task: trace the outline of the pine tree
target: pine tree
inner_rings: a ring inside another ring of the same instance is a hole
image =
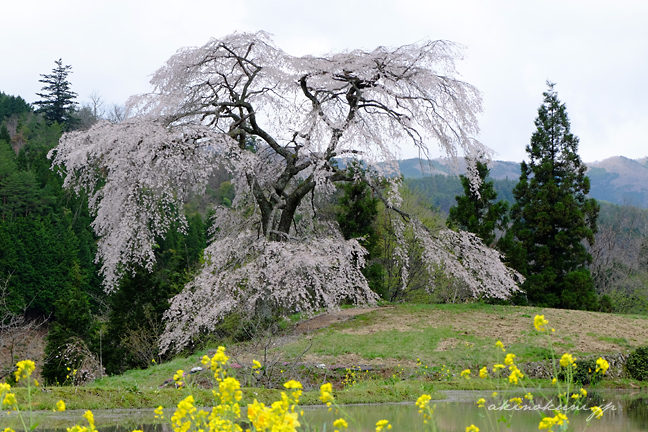
[[[337,218],[341,231],[345,239],[364,237],[363,245],[368,251],[366,267],[362,269],[363,275],[367,278],[370,289],[382,296],[386,295],[384,283],[385,274],[383,266],[376,261],[378,236],[374,227],[374,221],[378,213],[378,199],[372,195],[369,186],[362,182],[343,183],[339,188],[345,193],[340,198],[338,207]]]
[[[456,226],[460,229],[474,233],[481,238],[486,245],[493,245],[496,236],[495,229],[504,230],[508,220],[508,203],[504,201],[495,202],[497,195],[493,181],[486,181],[490,171],[486,163],[477,160],[476,167],[481,183],[477,191],[472,189],[470,179],[462,174],[460,178],[464,191],[464,195],[455,197],[457,204],[450,208],[447,223],[449,227]]]
[[[570,125],[565,105],[559,101],[553,83],[547,82],[548,89],[544,94],[544,101],[538,111],[538,116],[535,121],[536,129],[526,150],[530,158],[529,162],[522,161],[520,181],[513,191],[516,201],[511,210],[512,225],[508,233],[507,260],[527,278],[522,288],[526,291],[529,302],[536,305],[577,309],[595,309],[597,301],[591,276],[587,266],[593,259],[584,246],[583,239],[593,245],[599,206],[595,200],[586,197],[590,188],[585,166],[577,153],[579,139],[570,132]]]
[[[56,63],[57,67],[53,69],[52,74],[41,74],[42,79],[38,81],[47,85],[42,88],[43,93],[38,93],[36,95],[44,99],[33,103],[39,106],[37,112],[42,113],[49,123],[57,123],[64,126],[66,130],[72,130],[79,120],[74,115],[76,102],[73,101],[78,95],[70,89],[70,84],[67,77],[71,70],[71,65],[63,66],[60,58]]]

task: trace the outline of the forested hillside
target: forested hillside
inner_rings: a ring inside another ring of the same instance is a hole
[[[63,129],[57,122],[48,123],[21,98],[0,93],[0,289],[0,321],[9,322],[0,339],[4,348],[0,349],[0,377],[14,366],[12,355],[17,355],[30,337],[25,333],[36,328],[30,324],[46,321],[49,331],[45,377],[49,382],[65,382],[67,364],[60,359],[61,349],[74,341],[76,349],[99,353],[99,345],[103,344],[103,363],[109,373],[113,373],[149,362],[156,350],[157,338],[148,331],[156,326],[160,332],[161,316],[167,307],[166,299],[179,291],[199,261],[205,245],[206,231],[202,215],[195,210],[189,212],[187,235],[174,230],[163,239],[158,239],[157,264],[151,273],[142,269],[124,280],[117,295],[107,296],[102,288],[98,270],[101,263],[94,263],[97,239],[92,229],[86,194],[78,194],[62,189],[63,177],[52,169],[46,154],[57,145]],[[208,198],[221,202],[228,196],[228,187],[217,188]],[[7,321],[10,317],[18,317],[25,315],[29,320]],[[208,203],[202,202],[195,205],[205,210]],[[144,328],[148,336],[142,340]]]
[[[634,160],[620,156],[616,156],[600,161],[586,163],[588,168],[587,172],[591,185],[589,196],[598,200],[620,205],[631,205],[643,208],[648,208],[648,158]],[[435,199],[435,204],[447,212],[447,199],[446,192],[460,191],[457,175],[465,173],[465,162],[461,160],[454,164],[446,160],[437,159],[422,162],[417,159],[407,159],[399,162],[401,171],[410,184],[416,185],[416,189],[438,191],[442,196]],[[501,197],[509,201],[513,199],[511,191],[520,174],[520,162],[502,161],[491,161],[489,165],[490,171],[490,178],[495,181],[496,188]],[[448,176],[447,180],[439,179]]]

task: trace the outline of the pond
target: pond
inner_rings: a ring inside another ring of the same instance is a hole
[[[629,432],[648,431],[648,393],[616,392],[592,392],[588,397],[586,406],[581,410],[569,414],[570,424],[577,432],[583,430],[590,412],[587,408],[596,405],[608,408],[601,420],[593,419],[587,428],[588,432],[610,431]],[[477,407],[475,400],[480,397],[488,398],[491,392],[477,392],[456,391],[445,392],[449,399],[430,403],[437,406],[434,410],[438,431],[465,431],[466,426],[474,424],[480,427],[481,431],[497,430],[497,419],[503,415],[508,417],[511,412],[501,408],[501,404],[495,405],[487,400],[486,406],[492,408],[486,416],[486,409]],[[355,419],[355,423],[349,422],[349,430],[375,431],[375,422],[386,418],[392,425],[392,432],[423,430],[421,418],[416,407],[412,403],[402,404],[357,405],[343,407],[349,418]],[[156,424],[152,410],[97,410],[93,412],[100,432],[129,432],[135,429],[141,429],[145,432],[171,432],[169,425]],[[82,421],[83,411],[69,411],[64,413],[34,413],[40,424],[37,430],[45,432],[65,432],[66,428]],[[324,407],[306,407],[304,411],[305,417],[312,429],[322,430],[325,423],[327,432],[333,431],[332,422],[341,416],[329,411]],[[541,416],[538,411],[515,411],[510,429],[500,422],[500,430],[519,431],[537,431]],[[0,417],[2,428],[10,426],[20,432],[21,426],[17,419],[3,413]],[[536,403],[542,406],[546,401],[538,399]]]

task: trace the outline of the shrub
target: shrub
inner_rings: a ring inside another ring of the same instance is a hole
[[[644,347],[639,347],[632,352],[628,358],[626,365],[626,368],[632,378],[642,381],[648,380],[648,346],[642,346]]]
[[[582,359],[576,360],[576,367],[573,371],[573,376],[572,378],[574,383],[579,383],[583,385],[595,384],[602,379],[602,375],[596,373],[597,365],[596,360],[592,358],[593,359]],[[566,374],[564,370],[561,370],[558,374],[558,378],[563,381],[567,380]]]

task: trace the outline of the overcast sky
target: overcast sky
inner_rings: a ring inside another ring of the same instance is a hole
[[[294,55],[315,54],[358,48],[370,50],[380,45],[397,46],[425,39],[445,39],[465,45],[465,60],[458,66],[464,80],[476,86],[483,93],[484,111],[480,118],[481,133],[478,139],[497,152],[495,159],[520,161],[526,158],[525,148],[534,129],[533,123],[548,79],[557,83],[558,96],[567,106],[573,131],[580,139],[580,155],[587,162],[618,155],[634,158],[648,156],[648,1],[504,0],[374,0],[370,1],[332,0],[314,2],[305,0],[109,0],[26,0],[3,2],[0,29],[0,91],[34,102],[42,86],[39,74],[50,73],[59,57],[73,68],[69,79],[83,104],[94,91],[108,103],[123,104],[130,95],[149,91],[148,77],[180,47],[204,45],[211,37],[220,37],[235,31],[265,30],[272,33],[277,46]]]

